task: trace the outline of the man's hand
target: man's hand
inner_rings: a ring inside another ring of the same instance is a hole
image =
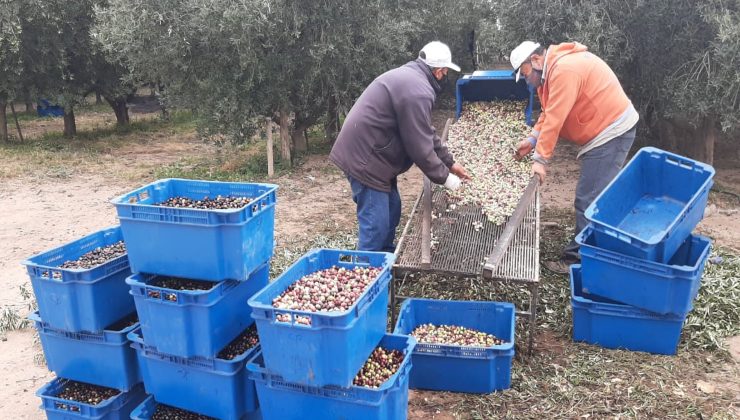
[[[546,167],[544,164],[535,161],[532,166],[532,172],[533,176],[534,174],[538,175],[541,186],[545,181],[546,175]]]
[[[520,160],[526,156],[532,151],[534,147],[529,140],[530,139],[526,139],[518,143],[516,152],[515,153],[515,159]]]
[[[463,180],[470,180],[472,179],[463,166],[457,163],[454,163],[450,168],[450,172],[458,177]]]

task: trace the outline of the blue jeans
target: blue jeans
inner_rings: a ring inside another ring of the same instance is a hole
[[[584,214],[587,208],[620,171],[625,161],[627,155],[635,139],[636,128],[634,128],[602,145],[591,150],[582,155],[580,159],[581,167],[580,176],[577,184],[574,204],[576,215],[576,235],[582,231],[589,223]],[[565,248],[563,258],[567,261],[580,260],[579,247],[574,237]]]
[[[395,252],[394,242],[396,229],[400,221],[401,211],[401,201],[396,179],[392,180],[390,192],[379,191],[366,186],[352,177],[348,176],[352,191],[353,200],[357,206],[357,214],[359,229],[358,250],[367,251],[374,251]]]

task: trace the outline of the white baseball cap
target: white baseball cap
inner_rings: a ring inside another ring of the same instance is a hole
[[[512,66],[516,72],[516,76],[515,81],[518,82],[520,78],[520,68],[523,63],[540,47],[541,44],[530,41],[525,41],[513,49],[510,55],[510,61]]]
[[[460,67],[451,62],[451,51],[447,45],[438,41],[433,41],[424,46],[419,53],[419,57],[424,63],[433,68],[449,68],[460,73]]]

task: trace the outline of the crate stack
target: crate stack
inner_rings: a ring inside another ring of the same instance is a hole
[[[711,241],[705,237],[691,233],[703,216],[714,174],[711,166],[652,147],[642,148],[587,209],[585,215],[591,223],[575,238],[580,246],[581,264],[571,266],[571,300],[573,312],[573,339],[606,347],[671,355],[675,355],[683,323],[699,290],[703,270],[710,253]]]
[[[304,255],[269,285],[249,300],[259,335],[261,351],[253,356],[247,366],[256,385],[262,415],[265,420],[318,418],[327,419],[405,419],[408,405],[408,380],[415,340],[411,337],[385,333],[387,322],[388,290],[394,256],[390,253],[318,249]],[[347,310],[318,312],[276,308],[272,302],[292,285],[304,277],[333,267],[350,270],[360,267],[380,267],[380,272],[367,286]],[[398,370],[377,388],[353,385],[353,380],[378,345],[387,350],[397,350],[403,352],[403,360]]]
[[[123,239],[120,227],[114,226],[94,233],[57,248],[43,252],[24,261],[38,305],[38,310],[28,316],[38,331],[48,368],[58,376],[36,392],[49,419],[98,418],[123,419],[146,397],[135,352],[130,346],[126,335],[138,326],[133,300],[124,279],[131,274],[128,257],[120,243]],[[61,397],[67,389],[78,386],[87,387],[91,385],[109,388],[106,392],[112,395],[98,404],[89,404]]]
[[[254,385],[247,375],[246,362],[258,349],[248,299],[269,283],[269,266],[274,244],[274,216],[277,185],[267,184],[212,182],[165,178],[113,199],[128,248],[132,274],[126,279],[141,324],[127,335],[137,355],[147,398],[132,414],[132,418],[150,418],[159,404],[219,419],[248,419],[261,418]],[[248,204],[237,208],[193,208],[193,202],[218,198],[248,198]],[[177,200],[182,200],[182,207],[178,207]]]

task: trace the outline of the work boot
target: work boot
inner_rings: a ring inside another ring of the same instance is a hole
[[[545,268],[554,273],[564,275],[568,275],[570,270],[570,266],[574,264],[578,264],[580,262],[576,259],[566,258],[562,258],[556,261],[545,261],[544,264]]]

